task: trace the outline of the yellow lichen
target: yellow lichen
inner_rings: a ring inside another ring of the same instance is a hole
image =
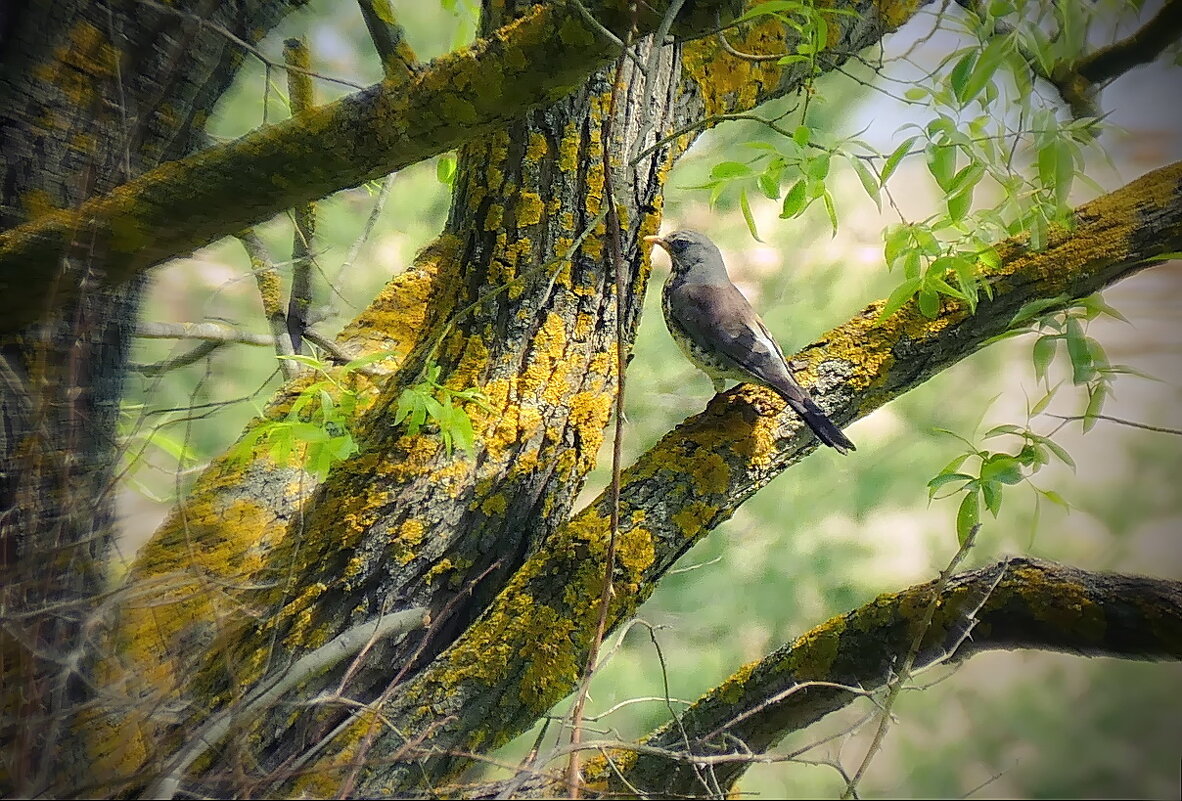
[[[671,515],[671,520],[686,538],[695,538],[705,531],[706,525],[711,521],[718,511],[718,507],[699,501],[690,501],[677,511]]]

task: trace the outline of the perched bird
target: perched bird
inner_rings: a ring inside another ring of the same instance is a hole
[[[682,230],[664,237],[650,236],[646,240],[665,249],[671,257],[672,271],[663,288],[662,306],[667,327],[688,358],[711,379],[716,392],[722,392],[728,379],[760,384],[775,390],[795,412],[800,415],[821,442],[844,454],[856,447],[824,413],[796,381],[780,347],[742,293],[730,281],[720,252],[711,240],[698,232]]]

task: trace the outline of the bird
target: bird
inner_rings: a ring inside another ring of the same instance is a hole
[[[689,230],[680,230],[664,236],[646,236],[644,240],[667,251],[672,263],[672,270],[662,290],[662,308],[668,330],[690,361],[711,379],[715,392],[722,392],[728,379],[759,384],[771,388],[801,417],[821,442],[843,454],[857,449],[838,426],[831,421],[795,379],[780,347],[764,323],[741,292],[730,280],[720,252],[715,244],[703,234]]]

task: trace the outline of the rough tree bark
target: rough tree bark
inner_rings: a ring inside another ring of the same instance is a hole
[[[85,635],[81,627],[105,581],[107,551],[112,537],[113,466],[117,456],[115,431],[128,345],[138,309],[140,280],[108,284],[108,247],[80,225],[64,229],[60,247],[46,263],[21,260],[0,284],[0,292],[12,302],[0,346],[0,602],[5,621],[0,637],[0,672],[5,688],[0,740],[6,743],[5,772],[18,793],[34,794],[50,780],[52,743],[59,736],[63,708],[87,695],[72,672],[82,655]],[[245,55],[226,32],[253,43],[298,2],[266,0],[219,4],[195,0],[165,8],[133,2],[81,2],[10,2],[0,14],[0,237],[74,210],[157,165],[184,156],[200,144],[204,121]],[[25,281],[44,287],[42,296],[21,296]]]
[[[606,496],[572,516],[572,504],[598,451],[617,387],[617,351],[631,348],[650,267],[638,240],[659,227],[664,174],[708,120],[799,89],[804,67],[735,59],[709,31],[730,3],[698,3],[671,27],[678,43],[659,47],[652,40],[667,3],[633,16],[625,3],[584,3],[595,24],[572,4],[487,3],[477,46],[273,128],[160,168],[110,194],[105,190],[189,149],[197,121],[224,83],[224,49],[205,67],[217,81],[176,65],[177,84],[203,87],[180,133],[135,139],[136,169],[117,172],[130,124],[99,127],[108,178],[6,220],[0,251],[5,307],[22,325],[49,313],[87,326],[53,340],[56,357],[21,358],[21,338],[7,339],[9,365],[60,370],[37,383],[68,399],[71,386],[110,405],[126,350],[71,308],[87,285],[108,327],[131,326],[130,309],[107,303],[151,264],[299,203],[460,145],[452,212],[442,234],[341,333],[336,344],[352,355],[390,354],[372,370],[340,377],[363,397],[354,422],[361,450],[318,483],[295,455],[280,463],[266,446],[215,461],[144,549],[120,591],[96,602],[104,520],[64,538],[35,518],[27,484],[14,484],[6,497],[6,587],[58,582],[42,594],[4,595],[4,723],[21,738],[5,766],[4,786],[18,792],[117,793],[148,785],[156,792],[421,794],[455,779],[473,758],[524,730],[574,688],[595,627],[611,513]],[[1009,242],[991,281],[995,297],[974,311],[948,302],[933,321],[909,307],[881,322],[875,305],[798,354],[820,403],[842,424],[866,414],[983,346],[1031,298],[1077,297],[1142,268],[1153,255],[1182,247],[1182,168],[1175,164],[1080,209],[1074,231],[1056,231],[1040,254]],[[624,476],[610,624],[626,619],[678,557],[766,482],[816,447],[773,394],[745,385],[720,396],[644,455]],[[1128,585],[1065,573],[1059,582],[1030,582],[1029,645],[1173,658],[1180,655],[1177,602],[1118,618],[1138,647],[1099,646],[1059,608],[1096,584],[1095,609],[1129,603]],[[468,406],[477,433],[477,454],[448,453],[430,428],[413,436],[391,422],[398,396],[430,363],[452,389],[481,388],[488,407]],[[851,2],[852,15],[834,15],[824,68],[831,68],[907,21],[916,3]],[[77,451],[69,439],[36,440],[16,370],[4,396],[9,414],[5,477],[23,476],[32,443],[54,455]],[[392,612],[424,609],[426,627],[368,639],[363,658],[309,662]],[[686,785],[679,776],[633,754],[589,774],[609,790],[618,775],[661,793]],[[745,52],[789,52],[793,42],[782,28],[764,22],[731,34],[733,46]],[[106,497],[113,437],[109,425],[94,427],[103,461],[85,466],[85,501]],[[74,343],[102,340],[117,355],[92,377],[66,373]],[[45,559],[31,566],[27,556],[85,543],[86,582]],[[162,11],[146,18],[214,47],[230,47],[212,29]],[[255,427],[285,415],[310,377],[285,384]],[[883,649],[892,648],[891,626],[906,630],[914,604],[879,611]],[[56,698],[62,654],[78,650],[69,674],[83,678],[75,698]],[[47,602],[85,599],[47,641]],[[119,101],[142,125],[168,90]],[[66,510],[65,476],[55,474],[35,495]],[[638,39],[617,86],[613,39]],[[110,43],[109,89],[118,90],[127,52]],[[249,31],[255,38],[288,6],[264,3]],[[132,6],[114,4],[91,11],[128,27]],[[738,716],[760,687],[720,695]],[[6,57],[36,13],[27,10],[3,41]],[[796,725],[788,717],[767,723],[761,746]],[[606,227],[605,193],[615,189],[619,231]],[[814,660],[805,678],[848,676]],[[611,184],[605,174],[603,137],[610,116]],[[1020,608],[1002,605],[997,618],[1021,627]],[[13,277],[32,264],[39,278],[17,287]],[[608,256],[615,235],[624,243],[622,266]],[[276,682],[286,693],[278,703],[259,701]],[[625,269],[625,294],[616,297],[615,270]],[[1176,599],[1177,587],[1163,582],[1158,597]],[[14,611],[28,612],[26,629],[14,628]],[[623,315],[624,341],[616,342],[616,315]],[[228,13],[193,3],[193,14]]]

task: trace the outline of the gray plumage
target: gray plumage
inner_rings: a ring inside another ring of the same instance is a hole
[[[648,241],[663,247],[670,255],[673,269],[663,288],[662,306],[668,330],[690,360],[710,377],[716,392],[722,392],[727,379],[761,384],[774,390],[799,414],[821,442],[844,454],[856,447],[823,412],[794,378],[780,347],[747,300],[730,280],[718,248],[704,235],[691,231],[678,231],[666,237],[647,237]]]

